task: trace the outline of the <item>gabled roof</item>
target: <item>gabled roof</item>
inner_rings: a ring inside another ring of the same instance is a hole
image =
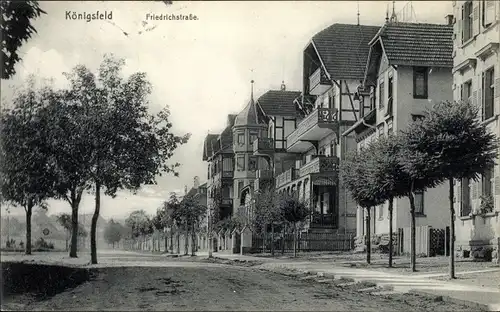
[[[204,161],[208,159],[213,154],[212,143],[213,141],[217,140],[217,139],[219,135],[217,134],[207,134],[207,136],[205,137],[203,149],[203,158],[202,158]]]
[[[332,79],[362,79],[364,75],[366,63],[368,56],[369,48],[368,44],[380,28],[379,26],[352,25],[350,24],[334,24],[319,32],[313,36],[312,41],[327,71]]]
[[[381,30],[378,36],[381,40],[382,45],[390,65],[422,66],[453,67],[453,59],[452,55],[453,49],[453,25],[418,23],[387,23]]]
[[[269,90],[257,99],[257,104],[267,116],[297,116],[297,111],[296,106],[293,101],[300,96],[301,92],[299,91],[273,90]]]

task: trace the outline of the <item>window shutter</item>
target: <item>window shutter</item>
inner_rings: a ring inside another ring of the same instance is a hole
[[[495,91],[494,98],[496,98],[500,97],[500,78],[496,78],[495,82],[494,93]]]
[[[472,104],[476,106],[477,104],[478,106],[477,102],[477,100],[478,94],[477,96],[478,92],[477,91],[473,91],[472,100]]]
[[[463,85],[460,85],[459,90],[459,97],[460,95],[459,99],[460,101],[464,100],[464,96],[463,91],[464,91],[463,89]]]
[[[464,20],[465,10],[464,5],[462,5],[461,10],[461,17],[459,21],[457,23],[458,27],[457,38],[457,42],[463,43],[464,33]]]
[[[473,36],[474,36],[479,34],[480,26],[480,1],[473,1],[473,28],[472,26]]]
[[[496,176],[494,180],[494,195],[500,195],[500,176]]]

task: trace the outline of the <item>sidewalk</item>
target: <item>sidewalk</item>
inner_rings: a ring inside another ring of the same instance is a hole
[[[292,261],[284,259],[277,259],[227,254],[223,253],[213,253],[214,257],[231,260],[238,259],[238,260],[257,261],[263,263],[254,267],[257,268],[275,272],[292,271],[314,275],[328,279],[344,279],[351,280],[355,282],[368,282],[376,284],[379,287],[395,292],[405,293],[409,292],[430,294],[436,296],[442,296],[443,300],[447,300],[459,303],[465,303],[472,308],[481,308],[493,311],[500,311],[500,288],[490,287],[483,287],[479,285],[471,284],[462,284],[458,281],[441,280],[433,279],[437,277],[446,276],[446,274],[438,273],[416,273],[412,275],[406,275],[377,270],[373,270],[366,268],[351,268],[331,263],[308,261]],[[457,277],[463,276],[469,274],[474,274],[483,273],[489,275],[490,279],[494,276],[500,276],[500,268],[488,268],[490,269],[479,270],[457,271]]]

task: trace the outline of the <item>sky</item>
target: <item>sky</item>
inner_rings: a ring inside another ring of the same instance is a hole
[[[171,161],[180,162],[179,177],[167,176],[157,177],[158,185],[144,187],[136,195],[123,190],[113,199],[102,195],[101,214],[104,218],[123,217],[138,209],[153,213],[172,191],[182,191],[185,185],[192,186],[194,176],[199,176],[202,183],[206,178],[207,163],[202,161],[203,140],[207,133],[219,133],[225,125],[227,114],[240,112],[250,98],[250,80],[255,80],[255,93],[256,97],[270,89],[279,89],[283,79],[288,90],[301,90],[302,62],[302,50],[314,34],[334,23],[356,24],[358,4],[360,15],[360,23],[366,25],[383,25],[388,6],[392,11],[392,1],[287,1],[259,2],[245,1],[197,2],[175,1],[169,7],[160,1],[58,2],[41,1],[40,6],[46,13],[33,22],[37,32],[19,51],[22,61],[16,65],[16,75],[10,79],[1,81],[2,102],[8,104],[17,88],[22,85],[29,73],[41,78],[53,78],[57,87],[65,86],[65,79],[62,73],[70,71],[76,64],[83,64],[93,70],[98,67],[104,54],[109,53],[125,59],[126,65],[122,74],[126,76],[138,71],[145,72],[153,87],[149,105],[152,113],[169,105],[174,131],[179,134],[192,133],[190,141],[178,149]],[[452,1],[412,1],[414,15],[408,13],[409,1],[395,1],[395,13],[401,12],[406,4],[405,17],[413,16],[412,21],[431,23],[444,23],[446,15],[452,12]],[[67,11],[77,13],[112,12],[112,20],[66,20]],[[146,21],[147,14],[194,14],[198,20],[178,21],[166,20]],[[49,200],[49,214],[70,212],[70,205],[64,201]],[[92,213],[94,208],[93,195],[85,194],[79,209],[84,213]],[[13,214],[23,214],[23,209],[11,209]]]

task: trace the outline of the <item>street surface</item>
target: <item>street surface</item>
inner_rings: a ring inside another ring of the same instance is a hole
[[[306,279],[301,279],[258,270],[251,267],[244,267],[205,262],[188,258],[171,259],[163,255],[149,255],[117,251],[101,253],[96,278],[48,298],[40,299],[25,294],[6,297],[1,307],[11,310],[166,310],[177,310],[284,311],[402,311],[406,310],[419,311],[444,311],[471,310],[463,306],[411,295],[391,297],[375,296],[338,285],[321,283]],[[82,253],[82,258],[74,259],[75,263],[82,265],[86,259]],[[3,255],[2,261],[16,256]]]

